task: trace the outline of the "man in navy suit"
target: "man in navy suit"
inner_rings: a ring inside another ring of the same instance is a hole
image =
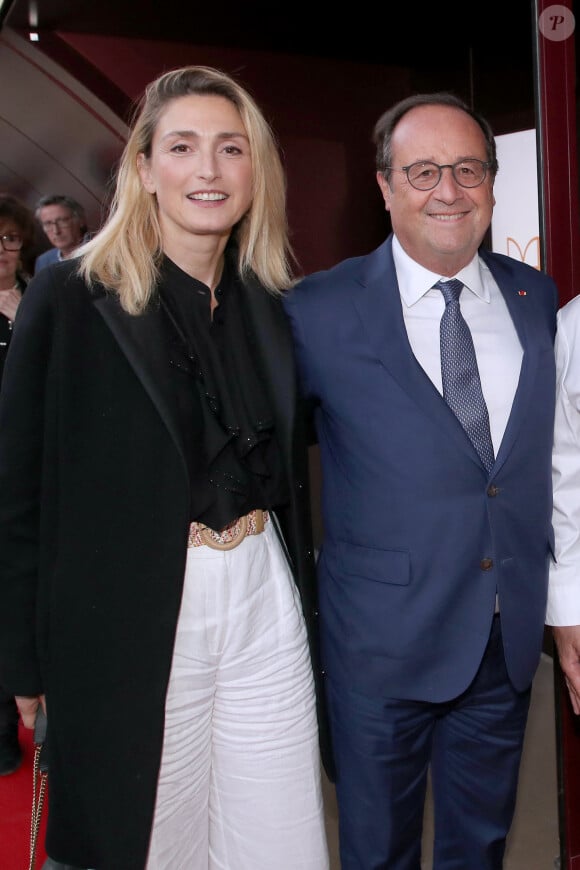
[[[451,93],[409,97],[386,112],[375,125],[377,179],[394,231],[377,250],[303,279],[286,299],[304,392],[312,403],[321,457],[324,538],[319,559],[319,602],[323,664],[335,757],[342,870],[419,870],[426,782],[430,769],[435,809],[434,869],[440,870],[499,870],[516,801],[517,781],[532,682],[542,648],[549,560],[553,544],[551,522],[551,465],[555,380],[553,345],[558,302],[554,281],[536,269],[481,247],[492,218],[497,160],[493,134],[487,122]],[[489,423],[490,460],[485,464],[457,416],[443,397],[439,326],[446,303],[436,281],[454,279],[461,281],[460,310],[470,330]]]

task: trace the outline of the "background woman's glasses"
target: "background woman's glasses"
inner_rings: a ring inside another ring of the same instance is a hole
[[[0,236],[0,242],[4,250],[8,252],[20,251],[23,246],[23,240],[19,235],[15,234],[6,234]]]

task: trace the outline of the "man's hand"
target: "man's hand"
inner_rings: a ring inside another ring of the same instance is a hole
[[[580,626],[553,626],[552,630],[558,653],[560,663],[569,693],[573,709],[575,714],[580,714]]]
[[[41,706],[46,714],[45,697],[43,694],[42,696],[30,697],[16,696],[15,700],[19,710],[24,726],[30,729],[34,729],[35,721],[38,708]]]

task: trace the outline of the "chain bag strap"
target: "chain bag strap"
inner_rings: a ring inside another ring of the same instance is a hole
[[[28,870],[35,870],[38,840],[47,785],[48,773],[48,767],[46,761],[45,745],[46,727],[46,717],[40,707],[36,719],[34,734],[33,788],[31,819],[30,842],[30,857]]]

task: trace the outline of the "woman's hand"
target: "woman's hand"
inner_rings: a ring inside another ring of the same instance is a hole
[[[21,291],[15,288],[12,288],[7,290],[0,290],[0,313],[4,315],[8,320],[13,321],[15,318],[18,307],[22,297]]]
[[[45,695],[33,697],[16,696],[15,700],[25,727],[30,729],[34,729],[35,721],[38,708],[41,705],[46,715]]]

